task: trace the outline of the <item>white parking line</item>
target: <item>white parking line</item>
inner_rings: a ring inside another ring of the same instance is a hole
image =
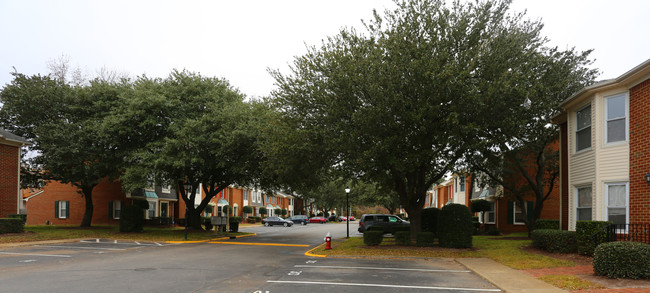
[[[425,269],[420,269],[398,268],[392,268],[370,267],[361,267],[339,266],[327,266],[305,265],[296,265],[293,267],[309,268],[342,269],[354,269],[377,270],[384,270],[405,271],[409,271],[432,272],[436,272],[459,273],[469,273],[472,271],[466,270],[447,270]]]
[[[109,248],[91,247],[84,247],[78,246],[80,247],[74,246],[66,246],[48,245],[41,245],[39,247],[61,248],[80,249],[102,250],[114,250],[119,251],[124,250],[126,249],[113,248]]]
[[[7,255],[11,255],[30,256],[40,256],[53,257],[57,257],[68,258],[72,256],[68,255],[64,255],[48,254],[39,254],[21,253],[2,252],[0,252],[0,254]]]
[[[309,281],[277,281],[269,280],[266,282],[271,283],[298,284],[315,285],[349,286],[370,287],[400,288],[411,289],[445,290],[460,291],[469,291],[492,292],[501,292],[501,289],[468,288],[441,287],[421,286],[395,285],[381,284],[372,284],[350,283],[319,282]]]

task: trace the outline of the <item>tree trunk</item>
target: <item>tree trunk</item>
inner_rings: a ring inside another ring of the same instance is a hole
[[[91,227],[92,218],[93,214],[94,208],[92,200],[92,190],[94,189],[95,185],[90,185],[92,186],[84,186],[80,187],[82,191],[82,195],[85,199],[85,210],[80,227]]]
[[[421,232],[421,214],[422,208],[420,207],[405,207],[405,209],[409,216],[410,228],[411,238],[414,239],[416,238],[418,233]]]
[[[201,215],[201,211],[196,209],[189,209],[188,211],[188,215],[186,215],[186,220],[190,219],[188,225],[191,229],[196,230],[203,230],[202,224],[203,224],[202,218]]]

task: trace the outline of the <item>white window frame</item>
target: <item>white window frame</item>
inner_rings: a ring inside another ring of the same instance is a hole
[[[247,200],[245,201],[249,200],[249,191],[245,189],[244,190],[243,192],[244,196],[244,200]]]
[[[487,201],[492,205],[493,209],[490,211],[486,211],[484,214],[485,220],[485,224],[496,224],[496,212],[497,206],[495,201]],[[493,220],[491,221],[489,221],[489,214],[493,214]]]
[[[583,186],[579,186],[575,187],[575,208],[576,214],[575,218],[576,222],[580,219],[578,219],[579,214],[578,212],[581,208],[579,205],[579,191],[582,189],[589,188],[591,191],[591,198],[592,204],[589,208],[591,211],[591,219],[589,220],[593,220],[594,202],[594,196],[593,189],[591,185],[587,185]],[[586,207],[582,207],[582,209],[586,209]]]
[[[605,214],[605,220],[609,222],[609,186],[618,185],[625,185],[625,224],[629,224],[629,218],[630,214],[629,209],[629,199],[630,195],[629,190],[629,182],[608,182],[606,183],[605,184],[605,202],[604,206],[605,210],[604,216]],[[621,207],[612,207],[615,208],[623,208]]]
[[[592,137],[591,130],[593,122],[591,103],[590,103],[575,111],[575,131],[574,133],[575,137],[575,141],[574,148],[576,153],[587,151],[592,149]],[[578,136],[578,132],[579,132],[588,128],[589,128],[589,147],[586,147],[582,149],[578,149],[578,143],[579,141]],[[582,128],[578,129],[578,112],[580,112],[587,109],[588,108],[589,108],[589,112],[588,110],[590,121],[589,125]]]
[[[519,206],[517,202],[513,202],[513,225],[525,225],[525,222],[518,222],[517,219],[517,210]],[[527,203],[526,203],[523,208],[521,213],[523,216],[523,210],[526,209],[527,209]]]
[[[69,208],[69,206],[68,201],[59,201],[58,208],[59,206],[59,219],[67,219],[67,211]]]
[[[163,186],[161,190],[161,192],[166,193],[170,193],[171,191],[171,185],[165,185],[167,186]]]
[[[121,201],[117,200],[112,202],[112,211],[113,219],[120,219],[121,211]],[[119,214],[115,213],[118,211],[119,211]]]
[[[629,96],[626,91],[625,93],[621,93],[605,97],[605,116],[604,114],[605,121],[604,130],[605,134],[604,136],[605,144],[609,145],[610,144],[618,144],[623,142],[627,142],[629,138]],[[612,121],[620,120],[622,119],[626,120],[624,124],[625,130],[625,137],[623,140],[613,141],[612,142],[608,141],[608,124]],[[615,98],[619,98],[623,96],[624,106],[624,110],[625,114],[621,117],[615,117],[610,119],[608,116],[608,106],[609,108],[608,100]]]
[[[155,201],[148,201],[149,203],[149,210],[148,208],[146,215],[147,213],[147,219],[149,219],[153,217],[156,217],[158,207],[157,206],[157,202]],[[153,216],[150,216],[150,214],[153,209]]]

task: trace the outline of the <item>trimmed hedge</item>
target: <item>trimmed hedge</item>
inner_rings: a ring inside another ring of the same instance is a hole
[[[243,220],[241,216],[233,216],[229,218],[229,223],[241,223]]]
[[[24,232],[24,226],[25,222],[20,218],[0,218],[0,234],[7,233],[20,233]]]
[[[251,213],[253,212],[253,208],[250,206],[245,206],[242,208],[242,212],[245,213]]]
[[[613,278],[629,278],[633,279],[650,278],[650,245],[642,243],[632,242],[610,242],[599,245],[594,252],[593,265],[594,271],[596,275],[604,275]]]
[[[421,232],[416,235],[416,245],[421,247],[434,246],[435,235],[431,232]]]
[[[211,231],[213,228],[214,227],[211,222],[211,217],[202,217],[203,224],[206,230]]]
[[[16,219],[14,218],[22,219],[24,223],[25,221],[26,223],[27,218],[27,214],[10,214],[8,218],[11,218]]]
[[[119,223],[120,227],[120,232],[142,232],[145,222],[145,218],[144,211],[141,206],[132,205],[123,207],[121,211]]]
[[[395,233],[395,241],[397,245],[400,245],[407,246],[411,245],[411,238],[410,231],[398,231],[396,232]]]
[[[363,235],[364,243],[365,245],[372,246],[376,246],[380,244],[383,240],[383,231],[379,231],[371,230],[369,231],[365,231]]]
[[[531,232],[532,243],[534,247],[550,252],[573,253],[577,251],[576,238],[576,233],[572,231],[549,229],[537,229]]]
[[[576,221],[576,229],[577,253],[585,255],[593,255],[595,249],[598,243],[595,243],[593,237],[594,234],[599,233],[599,235],[597,237],[600,243],[605,242],[606,233],[600,233],[607,225],[614,223],[610,221]]]
[[[560,229],[559,224],[559,220],[551,219],[538,219],[536,222],[536,229],[551,229],[558,230]]]
[[[421,211],[421,216],[420,214],[421,222],[421,231],[424,232],[430,232],[434,234],[434,238],[437,233],[437,223],[440,210],[436,208],[426,208]]]
[[[472,239],[474,227],[472,221],[472,216],[468,207],[460,204],[451,204],[443,207],[440,212],[438,219],[438,236],[440,246],[451,248],[472,248]]]

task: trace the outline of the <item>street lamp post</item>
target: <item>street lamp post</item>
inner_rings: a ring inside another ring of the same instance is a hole
[[[349,198],[350,188],[348,187],[345,188],[346,196],[346,219],[347,237],[345,238],[349,238],[349,224],[350,220],[349,211]]]
[[[188,206],[186,203],[185,210],[185,234],[184,238],[186,242],[187,241],[188,231],[188,221],[189,223],[188,214]],[[189,194],[192,190],[192,185],[188,183],[186,183],[185,182],[184,187],[186,193],[186,197],[190,199]]]

